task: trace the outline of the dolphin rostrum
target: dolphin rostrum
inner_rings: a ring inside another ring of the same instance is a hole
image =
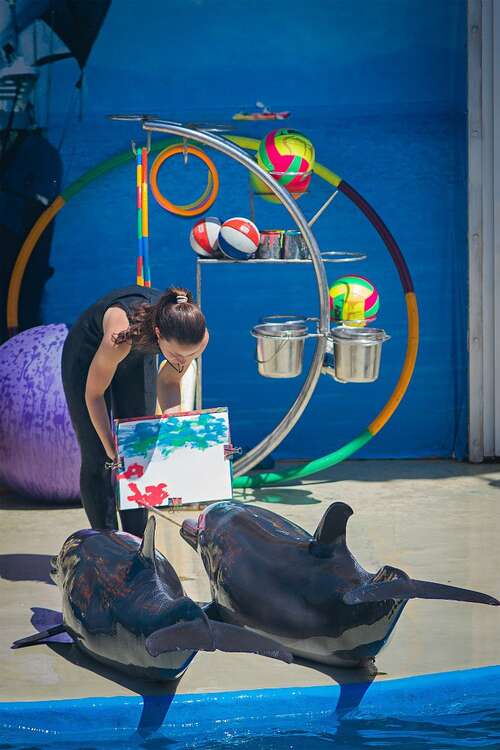
[[[327,664],[342,666],[357,666],[376,656],[386,643],[408,600],[414,598],[443,599],[498,605],[498,600],[486,594],[432,582],[413,580],[403,571],[387,565],[372,574],[363,569],[351,554],[346,543],[346,524],[353,511],[346,503],[336,502],[329,506],[313,536],[297,525],[266,509],[231,501],[209,505],[196,520],[188,519],[182,524],[181,535],[200,554],[210,581],[213,600],[212,616],[227,622],[246,627],[276,640],[295,655]]]
[[[290,662],[292,655],[279,644],[246,629],[211,620],[205,610],[185,595],[181,582],[174,569],[165,557],[155,549],[155,518],[150,516],[142,541],[133,535],[117,531],[82,530],[72,534],[65,542],[58,556],[52,560],[52,577],[62,591],[62,625],[14,642],[14,648],[41,643],[64,631],[72,636],[78,647],[96,659],[132,675],[158,680],[176,679],[183,673],[198,650],[208,651],[251,652]]]

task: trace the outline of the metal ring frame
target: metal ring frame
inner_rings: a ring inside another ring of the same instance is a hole
[[[151,119],[141,122],[144,130],[170,134],[185,138],[191,138],[217,150],[239,162],[255,175],[276,195],[292,217],[300,230],[310,254],[316,278],[320,307],[319,336],[309,372],[298,396],[283,419],[267,437],[234,464],[234,476],[238,477],[250,470],[270,453],[283,440],[300,418],[312,395],[321,373],[327,341],[326,336],[330,329],[329,294],[326,273],[318,245],[305,217],[293,197],[248,155],[245,151],[224,138],[202,130],[198,131],[172,122]]]
[[[333,466],[349,457],[370,441],[384,426],[398,407],[411,381],[418,350],[419,329],[417,301],[409,271],[398,245],[388,229],[374,210],[354,188],[333,172],[317,162],[314,169],[316,175],[334,186],[355,204],[373,226],[388,250],[398,271],[406,302],[408,329],[405,360],[397,382],[388,401],[364,431],[334,452],[299,467],[286,469],[278,473],[271,471],[258,473],[251,476],[238,476],[232,484],[236,487],[256,487],[296,481]],[[21,285],[25,269],[38,240],[50,223],[69,200],[94,180],[110,170],[128,163],[130,159],[130,150],[118,154],[93,167],[65,189],[41,215],[28,234],[19,253],[11,277],[7,299],[7,319],[9,335],[15,335],[18,331],[18,310]],[[242,136],[228,136],[229,140],[250,151],[255,151],[260,141]],[[137,121],[154,120],[154,116],[115,116],[110,119],[133,120]],[[165,140],[154,145],[151,150],[160,150],[168,144]],[[264,261],[254,260],[246,263],[264,263],[284,262],[268,259]],[[312,260],[289,260],[288,263],[306,263]],[[322,333],[317,346],[328,339]],[[193,130],[195,139],[200,140],[198,130]],[[251,161],[250,169],[255,164]]]

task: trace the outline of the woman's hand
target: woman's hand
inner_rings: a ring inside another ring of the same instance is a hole
[[[166,417],[167,416],[175,415],[181,413],[182,409],[180,404],[177,405],[166,409],[162,412],[162,416]]]
[[[107,455],[110,460],[114,461],[118,460],[118,455],[115,450],[114,447],[108,448],[104,447]]]

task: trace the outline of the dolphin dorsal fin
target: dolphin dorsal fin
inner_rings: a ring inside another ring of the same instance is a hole
[[[156,567],[155,552],[155,542],[156,520],[154,516],[150,516],[145,529],[142,542],[138,552],[139,556],[150,563],[154,567]]]
[[[332,545],[344,538],[346,533],[346,527],[348,519],[353,513],[352,507],[342,502],[336,502],[331,504],[324,514],[314,534],[314,538],[317,543],[327,545]]]

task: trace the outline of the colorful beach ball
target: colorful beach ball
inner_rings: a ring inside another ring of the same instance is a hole
[[[271,175],[278,183],[289,191],[295,199],[300,197],[309,187],[315,160],[314,146],[306,136],[295,130],[280,128],[267,134],[260,144],[257,154],[257,163]],[[277,203],[280,201],[261,180],[252,174],[251,179],[254,191],[267,201]]]
[[[218,239],[218,247],[225,256],[232,259],[241,260],[245,260],[255,253],[259,245],[260,239],[260,234],[258,229],[254,223],[247,219],[242,217],[235,217],[229,219],[222,224]]]
[[[206,217],[197,221],[193,226],[190,233],[190,244],[192,248],[199,256],[207,258],[215,257],[219,256],[217,242],[221,227],[221,221],[216,217]]]
[[[336,280],[329,290],[330,298],[330,317],[333,322],[342,322],[346,325],[355,326],[363,326],[375,319],[379,309],[379,295],[373,284],[367,279],[361,276],[353,275],[342,277]]]

